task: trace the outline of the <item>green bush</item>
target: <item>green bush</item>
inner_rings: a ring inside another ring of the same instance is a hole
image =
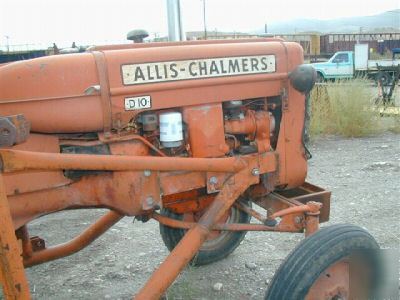
[[[350,137],[357,137],[371,135],[380,131],[381,129],[379,118],[379,113],[373,109],[374,103],[374,90],[366,79],[355,79],[353,80],[344,80],[333,82],[329,82],[325,84],[316,86],[311,93],[311,113],[310,130],[311,136],[334,134]]]

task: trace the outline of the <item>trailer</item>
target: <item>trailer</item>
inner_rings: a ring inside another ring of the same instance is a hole
[[[352,51],[357,44],[368,44],[370,49],[374,52],[382,55],[387,51],[391,49],[400,47],[400,32],[382,32],[366,33],[362,33],[333,33],[322,35],[320,37],[320,51],[321,55],[327,55],[332,56],[335,52],[342,51]]]

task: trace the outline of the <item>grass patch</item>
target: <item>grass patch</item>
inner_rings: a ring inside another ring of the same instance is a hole
[[[394,133],[399,134],[400,134],[400,117],[393,117],[388,120],[389,124],[388,126],[388,130]]]
[[[311,111],[310,130],[311,136],[326,135],[334,134],[349,137],[358,137],[372,135],[382,131],[379,113],[371,109],[374,106],[375,96],[369,82],[364,79],[356,79],[352,80],[343,80],[334,82],[330,82],[324,85],[316,86],[311,93]]]

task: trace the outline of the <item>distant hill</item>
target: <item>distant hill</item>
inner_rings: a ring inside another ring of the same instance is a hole
[[[309,32],[332,33],[360,33],[360,27],[363,32],[400,32],[400,9],[389,11],[379,14],[370,16],[354,17],[343,18],[328,20],[302,19],[297,19],[292,21],[282,22],[275,22],[268,24],[268,33],[275,34]],[[264,28],[253,31],[255,33],[264,33]]]

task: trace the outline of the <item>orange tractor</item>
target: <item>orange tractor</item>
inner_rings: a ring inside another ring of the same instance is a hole
[[[372,289],[378,266],[376,241],[364,230],[350,225],[337,225],[319,229],[319,224],[329,220],[330,192],[306,182],[308,150],[305,145],[307,95],[314,85],[316,74],[313,68],[303,64],[303,50],[298,44],[275,39],[249,39],[249,40],[158,43],[92,47],[86,53],[51,56],[7,64],[0,67],[0,277],[6,299],[30,299],[29,288],[24,269],[29,267],[73,254],[88,245],[125,216],[133,216],[144,222],[152,218],[159,222],[162,239],[171,252],[140,291],[135,295],[135,299],[159,299],[187,264],[203,265],[225,258],[238,247],[247,231],[264,231],[305,233],[306,238],[287,258],[275,275],[266,294],[266,299],[363,299]],[[62,244],[48,247],[42,238],[29,236],[29,221],[60,210],[106,208],[110,211],[72,240]],[[352,272],[361,268],[371,272]]]

